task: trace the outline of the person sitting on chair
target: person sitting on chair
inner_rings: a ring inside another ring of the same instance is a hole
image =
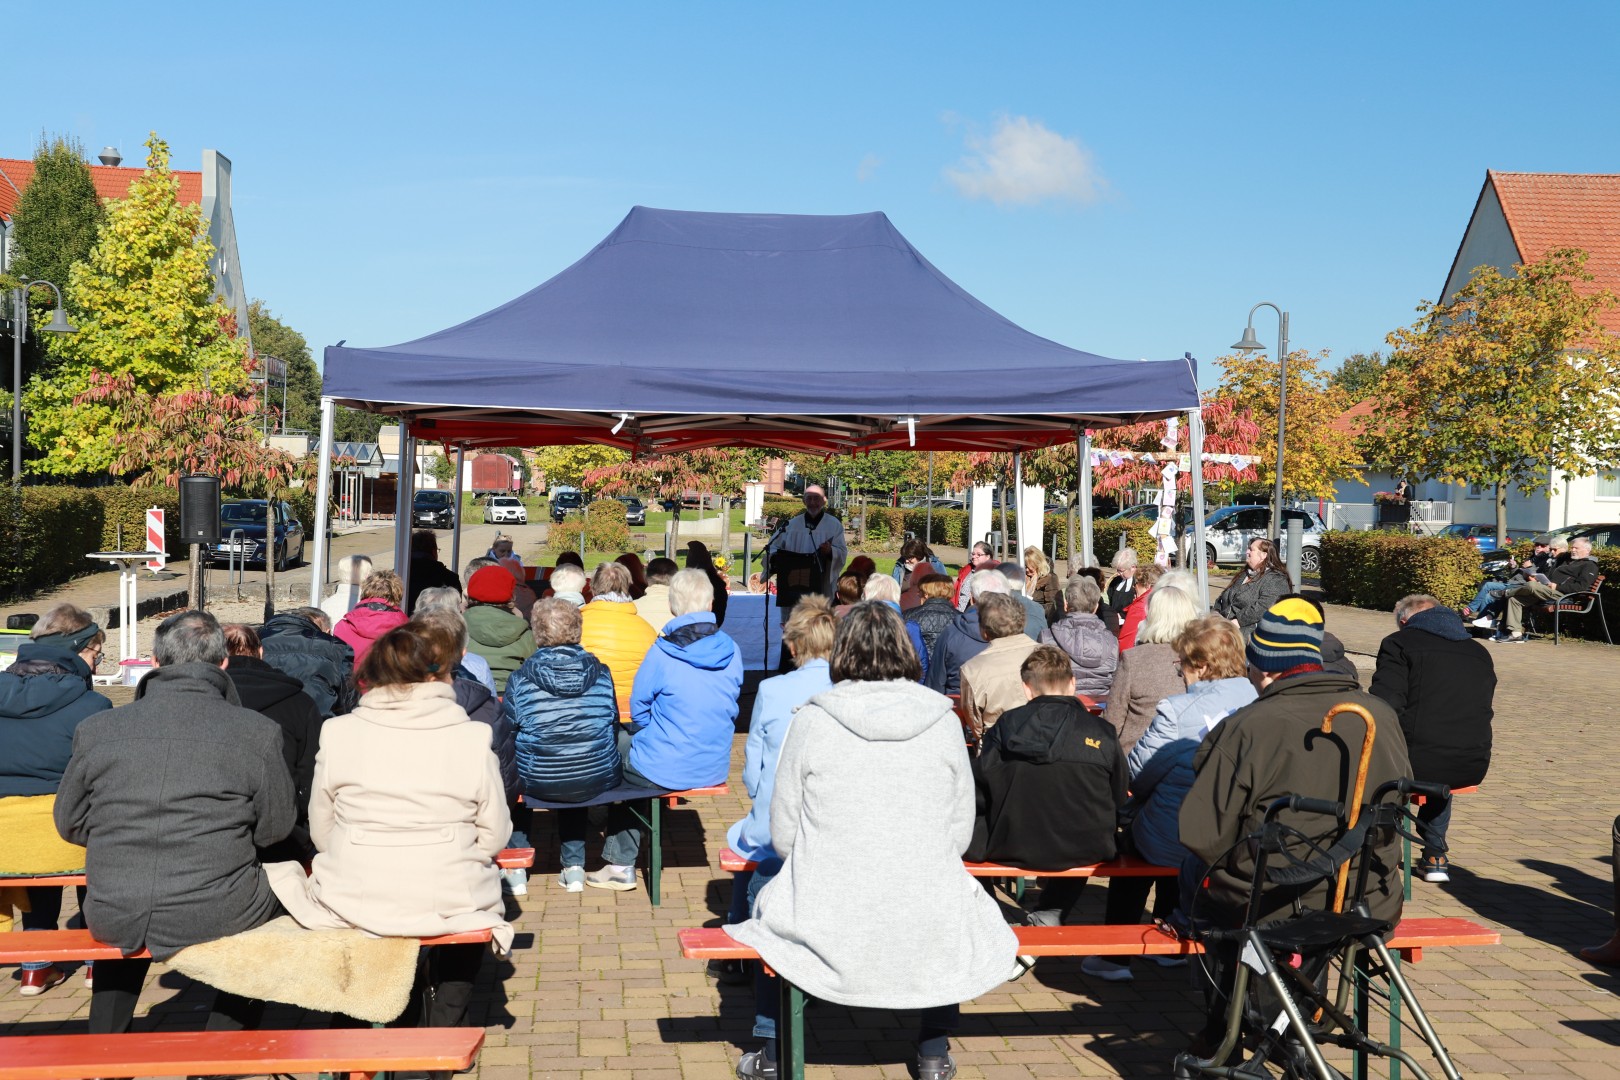
[[[1505,631],[1495,636],[1494,641],[1518,643],[1524,641],[1524,608],[1557,601],[1569,595],[1590,592],[1599,574],[1599,567],[1593,556],[1590,538],[1580,537],[1570,542],[1570,559],[1548,573],[1508,589],[1503,595],[1505,606]]]

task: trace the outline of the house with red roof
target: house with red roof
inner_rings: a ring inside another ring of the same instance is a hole
[[[203,150],[201,171],[173,170],[179,182],[179,201],[200,207],[214,251],[210,264],[216,283],[216,294],[236,313],[239,335],[248,336],[248,296],[243,283],[231,205],[231,161],[217,150]],[[33,179],[34,167],[31,159],[0,158],[0,273],[8,269],[11,256],[11,216],[23,191]],[[98,195],[105,201],[126,198],[131,185],[144,169],[120,166],[121,159],[110,148],[101,155],[102,164],[88,166]]]

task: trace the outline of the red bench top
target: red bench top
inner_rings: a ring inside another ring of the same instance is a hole
[[[1200,943],[1182,940],[1153,926],[1140,924],[1109,926],[1012,927],[1019,943],[1018,953],[1035,956],[1192,955],[1203,951]],[[1490,945],[1500,944],[1500,933],[1464,918],[1415,918],[1402,920],[1387,945],[1409,959],[1420,959],[1423,947]],[[729,936],[724,927],[683,929],[678,933],[683,957],[690,959],[756,959],[759,953]]]
[[[61,961],[114,960],[126,957],[117,947],[96,941],[89,930],[58,930],[54,931],[15,931],[0,933],[0,964],[16,964],[28,961]],[[488,942],[492,938],[488,929],[421,939],[421,944],[426,946]],[[147,950],[129,954],[129,958],[145,958],[151,956]],[[11,1040],[5,1039],[0,1045],[9,1046]]]
[[[970,875],[978,877],[1175,877],[1178,872],[1177,868],[1160,866],[1135,856],[1122,856],[1110,861],[1056,871],[1041,871],[1018,868],[992,863],[976,863],[964,861],[964,867]],[[719,864],[722,871],[734,873],[754,869],[758,863],[746,859],[731,849],[723,848],[719,855]]]
[[[158,1032],[115,1035],[68,1035],[6,1036],[0,1056],[0,1080],[73,1080],[102,1076],[144,1076],[345,1072],[365,1074],[388,1070],[463,1070],[474,1062],[485,1035],[481,1028],[381,1029],[363,1028],[225,1032]]]
[[[86,884],[86,874],[67,874],[45,875],[33,877],[0,877],[0,887],[24,886],[28,887],[81,886]],[[495,864],[503,869],[530,868],[534,862],[534,848],[507,848],[498,853],[495,859]]]

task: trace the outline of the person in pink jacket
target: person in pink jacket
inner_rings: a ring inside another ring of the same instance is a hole
[[[333,634],[354,650],[355,671],[359,670],[372,645],[389,631],[406,623],[409,618],[400,607],[403,597],[403,582],[393,571],[374,571],[362,584],[359,602],[333,627]]]

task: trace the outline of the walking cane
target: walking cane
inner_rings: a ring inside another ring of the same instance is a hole
[[[1342,713],[1354,713],[1364,721],[1365,731],[1360,761],[1357,770],[1353,794],[1348,804],[1347,829],[1353,829],[1358,821],[1376,728],[1375,720],[1368,710],[1359,704],[1344,702],[1335,705],[1328,711],[1321,725],[1321,731],[1325,734],[1331,734],[1334,717]],[[1351,862],[1347,860],[1338,872],[1334,903],[1331,910],[1337,912],[1341,911]]]

